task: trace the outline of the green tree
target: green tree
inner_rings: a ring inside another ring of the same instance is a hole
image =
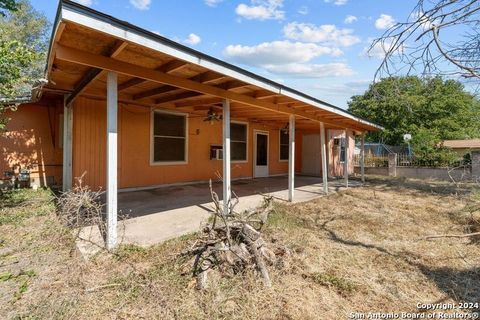
[[[6,0],[0,0],[0,98],[5,103],[0,105],[0,129],[4,129],[7,120],[3,115],[7,108],[13,108],[9,105],[6,105],[5,102],[20,97],[28,96],[35,82],[43,77],[46,60],[46,56],[48,45],[48,39],[47,34],[49,27],[48,19],[41,13],[35,10],[31,5],[28,0],[20,0],[16,1]]]
[[[10,11],[10,12],[18,10],[17,9],[17,4],[15,0],[0,0],[0,14],[1,16],[5,16],[6,15],[5,11]]]
[[[368,141],[383,142],[390,145],[404,144],[403,135],[409,132],[414,138],[413,144],[420,141],[415,136],[421,133],[426,138],[426,131],[431,136],[430,142],[436,140],[440,141],[446,139],[463,139],[480,137],[480,102],[473,95],[466,91],[460,82],[452,80],[444,80],[439,77],[424,79],[414,76],[394,77],[385,78],[371,85],[363,95],[353,96],[348,104],[348,110],[357,115],[383,125],[386,129],[382,132],[370,133],[367,137]]]

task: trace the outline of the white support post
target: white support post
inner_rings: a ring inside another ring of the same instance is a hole
[[[230,101],[224,98],[223,103],[223,202],[224,214],[226,215],[230,213],[231,187],[231,161],[230,128]]]
[[[294,189],[295,167],[295,116],[290,114],[289,119],[289,154],[288,177],[288,201],[293,202],[294,196]]]
[[[73,174],[72,169],[72,157],[73,149],[72,147],[73,135],[72,131],[73,127],[73,105],[66,105],[65,102],[67,97],[65,97],[64,102],[63,130],[63,179],[62,188],[64,192],[69,191],[72,187]]]
[[[113,72],[108,72],[107,77],[107,162],[106,166],[107,170],[107,184],[106,188],[107,200],[107,239],[106,243],[107,249],[113,249],[117,244],[117,165],[118,153],[117,142],[117,117],[118,111],[117,74]]]
[[[364,183],[365,181],[365,133],[362,133],[361,138],[361,145],[360,156],[361,174],[361,182]]]
[[[322,168],[323,190],[325,194],[328,194],[328,168],[327,164],[326,147],[325,130],[324,123],[320,121],[320,138],[321,156]]]
[[[348,129],[345,129],[345,152],[344,171],[345,187],[347,188],[349,187],[349,183],[348,176],[349,176],[348,172],[349,164],[349,140]]]

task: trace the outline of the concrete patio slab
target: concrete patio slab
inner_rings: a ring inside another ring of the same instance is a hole
[[[126,244],[135,244],[141,246],[150,246],[179,236],[198,231],[203,223],[207,221],[213,209],[208,183],[198,183],[189,185],[160,187],[155,189],[138,191],[122,192],[118,194],[119,216],[128,216],[119,225],[118,230],[119,242]],[[272,195],[277,201],[286,201],[288,197],[287,180],[286,176],[232,181],[232,189],[239,198],[239,203],[235,210],[246,210],[260,206],[263,200],[262,194]],[[294,203],[309,201],[324,196],[321,177],[296,176]],[[78,244],[80,251],[87,255],[93,254],[103,246],[103,239],[97,227],[85,227],[81,233],[81,237],[89,240]],[[334,192],[344,187],[343,180],[329,181],[329,191]],[[222,198],[222,184],[218,182],[213,184],[213,190]],[[350,187],[360,186],[360,182],[354,180],[349,183]],[[98,247],[96,251],[92,246]]]

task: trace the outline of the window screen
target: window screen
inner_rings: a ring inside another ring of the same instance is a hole
[[[176,115],[158,112],[154,112],[153,127],[153,162],[181,162],[186,161],[186,117],[182,115]]]
[[[231,123],[230,129],[231,133],[231,160],[236,161],[247,161],[247,124]]]
[[[289,158],[289,133],[284,130],[280,130],[280,160],[288,160]]]

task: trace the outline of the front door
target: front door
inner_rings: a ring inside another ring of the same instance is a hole
[[[255,136],[254,169],[254,177],[269,177],[268,158],[268,133],[264,132],[255,132]]]

